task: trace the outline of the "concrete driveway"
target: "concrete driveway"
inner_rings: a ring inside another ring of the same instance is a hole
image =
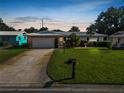
[[[46,74],[46,70],[47,64],[53,52],[53,49],[33,49],[35,50],[30,50],[23,53],[11,59],[7,62],[5,62],[5,64],[0,65],[0,87],[40,87],[44,86],[44,85],[49,79]]]

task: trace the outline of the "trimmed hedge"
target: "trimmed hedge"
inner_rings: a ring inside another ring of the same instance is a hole
[[[96,42],[96,46],[99,47],[106,47],[111,48],[111,42]]]
[[[4,43],[0,42],[0,46],[3,46],[3,44]]]

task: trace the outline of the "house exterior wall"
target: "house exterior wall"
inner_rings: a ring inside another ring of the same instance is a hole
[[[0,36],[0,43],[5,43],[5,42],[12,45],[17,45],[16,38],[16,36]]]
[[[112,46],[115,47],[117,46],[118,38],[114,37],[112,37]]]
[[[104,40],[104,37],[98,37],[98,41],[101,42],[105,41]]]
[[[89,42],[97,42],[97,39],[99,38],[95,37],[89,37]]]
[[[82,36],[81,35],[80,40],[85,41],[87,41],[87,37],[86,36]]]
[[[124,37],[122,37],[121,39],[120,37],[119,45],[117,46],[121,47],[124,47]]]
[[[89,36],[85,37],[87,36],[83,36],[79,38],[83,41],[87,41],[87,38],[89,38],[89,41],[95,41],[98,42],[96,41],[101,42],[105,41],[104,38],[106,37],[100,37],[96,36],[90,37],[91,36],[87,37]]]
[[[112,37],[112,46],[115,47],[124,47],[124,37]]]

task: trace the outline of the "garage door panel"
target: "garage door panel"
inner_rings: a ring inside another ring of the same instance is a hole
[[[35,48],[54,48],[55,47],[54,42],[54,38],[33,38],[32,41],[32,47]]]

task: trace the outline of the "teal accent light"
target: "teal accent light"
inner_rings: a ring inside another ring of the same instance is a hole
[[[16,40],[19,44],[19,46],[20,46],[24,45],[28,43],[28,38],[26,34],[27,33],[20,33],[16,36]]]

